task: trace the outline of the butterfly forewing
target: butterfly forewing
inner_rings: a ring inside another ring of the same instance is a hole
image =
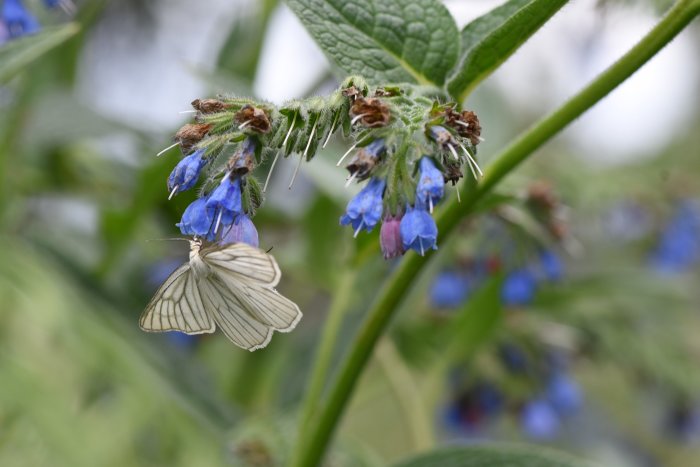
[[[191,334],[210,333],[215,330],[215,324],[207,313],[196,281],[188,264],[184,264],[171,274],[158,290],[141,315],[139,323],[143,330],[154,332],[172,331],[176,330]]]
[[[215,266],[229,271],[246,282],[254,281],[272,287],[276,286],[280,280],[281,274],[279,267],[273,257],[263,251],[243,243],[227,244],[222,247],[211,247],[206,249],[201,252],[202,259],[210,266]]]

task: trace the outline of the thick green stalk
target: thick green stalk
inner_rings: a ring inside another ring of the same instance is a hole
[[[677,35],[700,11],[700,0],[680,0],[668,13],[639,43],[586,87],[557,110],[541,120],[502,151],[488,168],[483,179],[475,191],[466,183],[462,198],[466,200],[459,205],[454,198],[442,209],[436,221],[443,239],[451,233],[460,220],[470,214],[476,203],[502,179],[536,150],[584,112],[599,101],[642,66]],[[341,368],[337,379],[330,390],[328,398],[310,434],[304,437],[308,442],[298,446],[302,452],[293,465],[297,467],[310,467],[318,465],[326,450],[345,407],[363,369],[368,361],[377,342],[405,294],[428,259],[409,252],[395,271],[386,281],[359,331]]]
[[[300,428],[297,445],[302,446],[306,440],[302,435],[309,432],[312,419],[320,403],[334,353],[335,346],[349,303],[356,276],[356,268],[348,267],[340,279],[339,286],[330,307],[319,346],[316,352],[316,357],[312,372],[306,390],[299,424]],[[301,453],[302,449],[297,449],[297,455]]]

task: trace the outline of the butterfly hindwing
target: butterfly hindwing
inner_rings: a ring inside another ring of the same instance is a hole
[[[143,330],[151,332],[178,331],[190,334],[210,333],[215,330],[215,324],[207,313],[194,276],[188,264],[184,264],[171,274],[161,286],[147,306],[140,318],[139,324]]]
[[[199,283],[201,292],[206,306],[219,327],[224,333],[235,345],[251,351],[265,347],[271,338],[273,329],[250,316],[248,312],[229,286],[215,275],[211,275],[205,278],[200,279]]]

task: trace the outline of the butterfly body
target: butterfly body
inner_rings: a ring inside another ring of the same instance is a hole
[[[223,245],[214,245],[203,248],[200,239],[190,240],[189,261],[175,270],[161,286],[149,303],[140,318],[140,326],[143,330],[151,332],[180,331],[189,334],[212,333],[218,326],[234,344],[251,351],[264,347],[268,344],[274,331],[290,332],[303,316],[298,306],[275,290],[281,276],[278,265],[272,256],[252,246],[242,243]]]

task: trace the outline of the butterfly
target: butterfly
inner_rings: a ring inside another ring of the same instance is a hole
[[[213,333],[218,325],[229,340],[239,347],[252,351],[265,347],[269,342],[274,331],[289,332],[296,326],[303,314],[295,303],[278,293],[274,288],[282,276],[275,258],[259,249],[244,243],[236,243],[203,247],[201,239],[190,240],[189,261],[174,271],[159,288],[146,307],[139,320],[140,328],[149,332],[179,331],[188,334]]]

